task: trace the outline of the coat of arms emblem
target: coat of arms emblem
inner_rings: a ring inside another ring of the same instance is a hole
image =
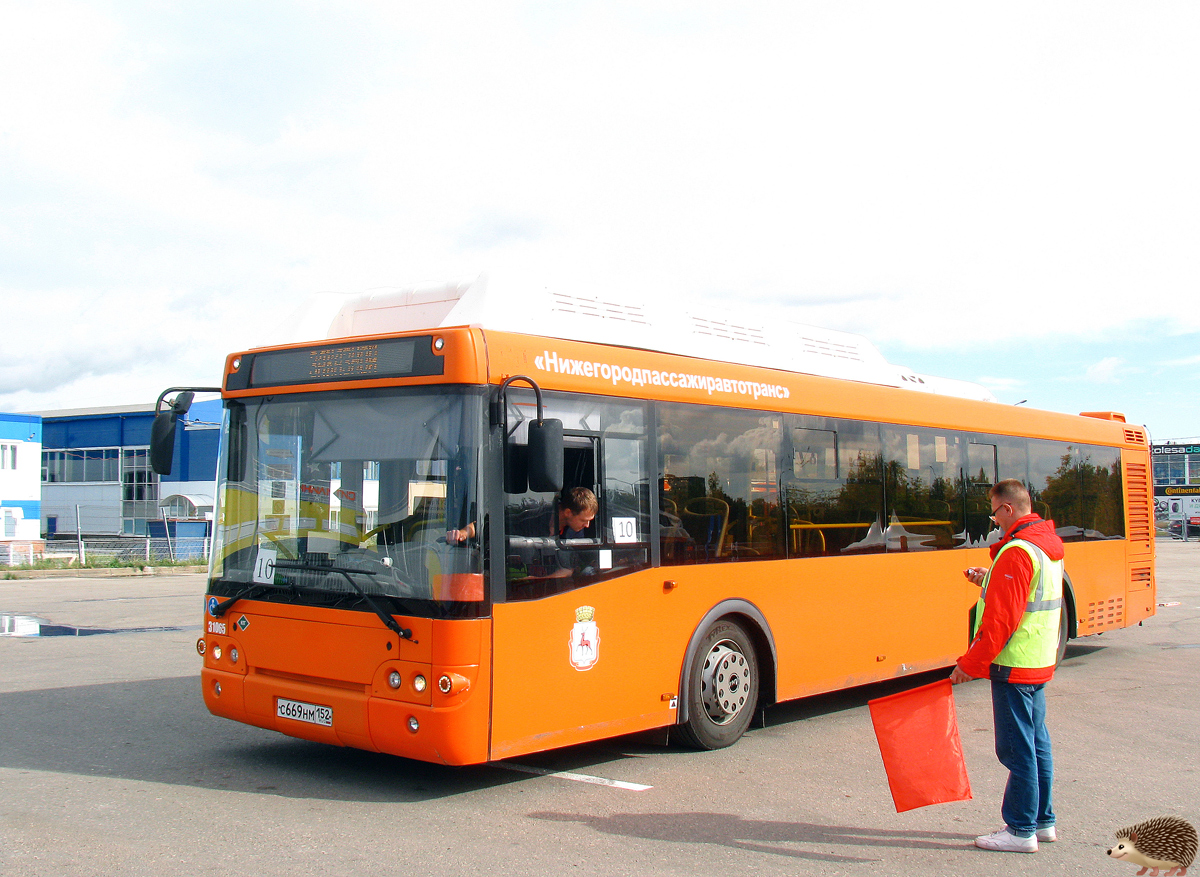
[[[586,671],[595,665],[598,659],[599,633],[594,617],[595,609],[589,605],[576,608],[575,614],[576,620],[569,637],[569,657],[571,665],[579,671]]]

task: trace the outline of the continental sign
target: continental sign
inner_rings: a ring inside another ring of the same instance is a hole
[[[1200,496],[1200,486],[1155,486],[1155,496]]]

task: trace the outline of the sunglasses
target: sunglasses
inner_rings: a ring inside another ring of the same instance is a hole
[[[1001,505],[991,511],[994,512],[988,518],[994,523],[999,523],[996,518],[996,514],[1005,506],[1010,504],[1006,503],[1002,503]]]

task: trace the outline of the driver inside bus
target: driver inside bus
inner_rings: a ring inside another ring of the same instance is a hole
[[[598,510],[598,500],[592,491],[582,486],[563,490],[551,506],[546,506],[530,515],[520,517],[512,522],[511,531],[514,535],[531,536],[552,536],[562,539],[584,538]],[[459,544],[475,537],[476,531],[474,521],[462,528],[449,530],[446,537],[451,544]]]
[[[554,502],[510,519],[508,525],[510,537],[524,537],[544,544],[550,550],[541,552],[541,560],[526,556],[525,563],[531,563],[531,570],[540,567],[541,571],[533,574],[537,578],[558,578],[593,574],[593,569],[578,550],[559,545],[560,540],[585,539],[598,511],[598,500],[592,491],[584,487],[565,488],[556,498]]]
[[[563,490],[556,498],[553,505],[547,505],[531,514],[522,516],[513,521],[510,529],[513,534],[533,537],[542,536],[552,536],[561,539],[584,538],[598,511],[598,500],[592,491],[584,487],[576,487]]]

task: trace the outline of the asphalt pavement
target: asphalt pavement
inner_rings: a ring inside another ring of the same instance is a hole
[[[940,672],[777,706],[733,748],[702,754],[627,737],[481,767],[448,768],[313,744],[211,717],[200,700],[195,642],[200,630],[204,576],[0,581],[0,632],[35,618],[56,633],[0,637],[0,873],[16,875],[211,874],[294,875],[477,874],[717,875],[1132,874],[1137,870],[1106,857],[1115,829],[1157,816],[1175,813],[1200,826],[1200,736],[1196,704],[1200,659],[1200,542],[1158,541],[1158,614],[1139,626],[1073,642],[1047,694],[1055,748],[1060,841],[1030,856],[975,850],[972,837],[996,829],[1005,775],[993,756],[989,691],[982,680],[954,688],[974,799],[895,813],[865,705],[869,699],[940,677]]]

